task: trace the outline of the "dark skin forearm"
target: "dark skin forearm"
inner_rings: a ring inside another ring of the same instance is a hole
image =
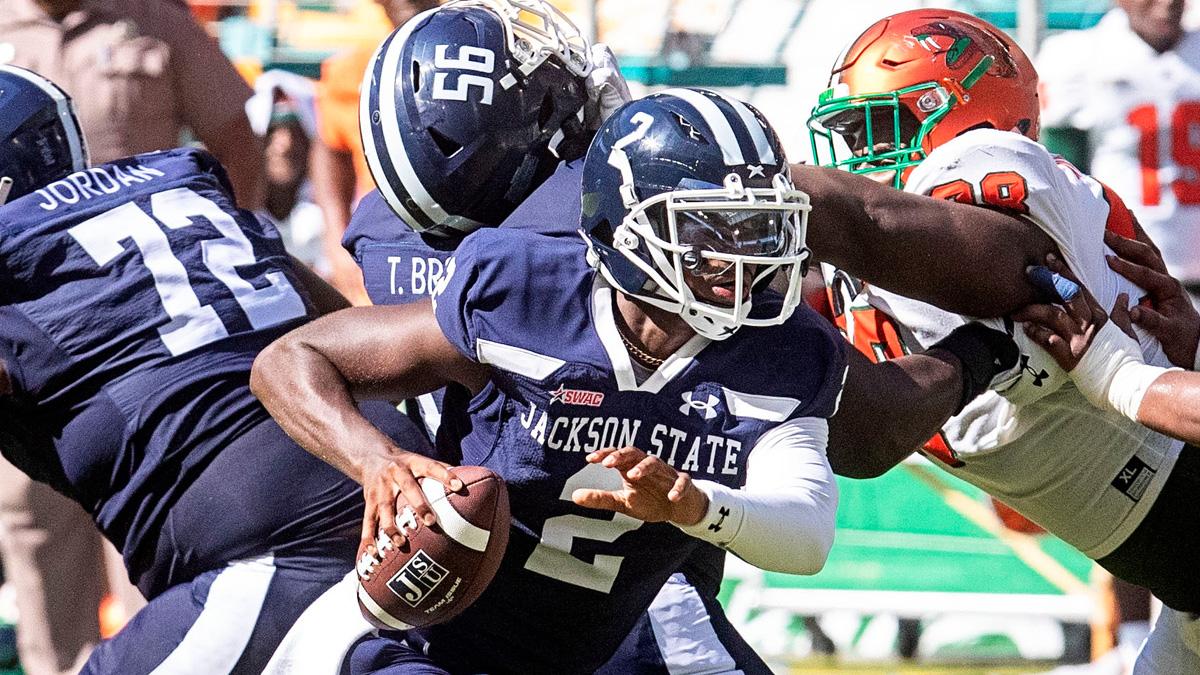
[[[824,260],[882,288],[968,316],[987,317],[1004,315],[1038,299],[1026,278],[1025,268],[1043,263],[1046,253],[1056,250],[1050,237],[1030,222],[994,210],[906,193],[862,177],[829,168],[794,165],[791,170],[795,186],[809,194],[812,204],[806,240],[817,259]]]
[[[3,362],[0,362],[0,396],[11,394],[13,392],[11,381],[5,368]]]
[[[838,413],[830,419],[828,457],[834,473],[853,478],[869,478],[881,475],[910,455],[935,434],[949,418],[959,404],[962,382],[959,361],[947,352],[937,349],[875,364],[854,348],[850,348],[848,373]]]
[[[1138,422],[1156,431],[1185,441],[1193,445],[1200,445],[1200,373],[1188,371],[1173,371],[1163,373],[1148,387],[1137,411]]]
[[[457,379],[474,392],[482,388],[481,367],[461,357],[443,337],[427,302],[404,306],[353,308],[335,313],[292,331],[267,347],[256,358],[251,375],[251,389],[286,432],[302,446],[356,480],[362,480],[364,466],[400,450],[359,413],[354,399],[402,400],[435,390]]]
[[[391,537],[395,546],[402,545],[404,536],[396,522],[397,502],[400,494],[426,526],[437,520],[417,481],[421,478],[437,480],[455,491],[463,486],[446,464],[403,450],[371,425],[356,408],[355,399],[372,398],[395,400],[414,397],[457,381],[476,394],[488,380],[489,368],[465,359],[446,339],[437,324],[429,300],[409,305],[353,308],[333,313],[289,333],[264,349],[255,360],[249,385],[283,429],[302,446],[363,485],[366,508],[359,546],[373,553],[377,536]]]

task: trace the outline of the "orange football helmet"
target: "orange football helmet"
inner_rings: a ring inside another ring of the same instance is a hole
[[[1039,109],[1036,72],[1029,58],[1011,38],[990,23],[969,14],[943,9],[920,9],[892,15],[875,23],[848,46],[834,64],[829,85],[808,120],[815,161],[859,173],[893,171],[895,187],[902,187],[908,173],[936,147],[966,131],[979,127],[1016,131],[1036,140],[1039,132]]]

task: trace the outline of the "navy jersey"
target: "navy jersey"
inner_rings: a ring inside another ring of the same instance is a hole
[[[440,433],[438,441],[459,444],[463,463],[489,466],[507,480],[514,523],[500,572],[481,598],[458,619],[422,632],[434,657],[480,673],[591,673],[611,655],[670,575],[704,543],[665,523],[645,523],[629,516],[575,506],[569,498],[577,488],[620,489],[619,473],[584,461],[590,450],[635,445],[696,478],[738,487],[744,483],[747,455],[766,430],[790,419],[833,415],[846,365],[840,337],[829,323],[804,306],[781,326],[745,328],[726,341],[712,342],[697,335],[639,386],[613,317],[615,293],[586,263],[582,248],[575,243],[510,229],[493,229],[470,234],[451,259],[434,298],[435,313],[445,335],[467,358],[492,366],[492,380],[463,413],[470,418],[457,439]],[[756,312],[777,311],[778,295],[756,296]]]
[[[275,229],[235,207],[225,173],[211,156],[198,150],[181,149],[137,156],[79,172],[0,208],[0,358],[13,379],[15,401],[28,407],[54,439],[55,454],[19,458],[23,468],[36,477],[57,476],[55,484],[90,511],[105,534],[127,554],[144,547],[151,552],[166,511],[223,446],[270,418],[248,389],[249,368],[259,349],[313,315]]]
[[[445,271],[445,263],[461,240],[435,237],[422,237],[392,212],[377,190],[373,190],[359,202],[343,237],[343,246],[355,259],[362,270],[368,295],[374,304],[404,304],[427,298]],[[511,214],[502,225],[577,240],[582,245],[578,232],[580,216],[582,161],[564,163]]]

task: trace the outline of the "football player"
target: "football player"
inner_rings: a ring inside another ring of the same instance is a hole
[[[1052,237],[1061,256],[1096,293],[1101,305],[1110,308],[1119,296],[1142,298],[1143,290],[1110,270],[1104,259],[1115,236],[1135,237],[1134,219],[1116,194],[1036,143],[1038,124],[1037,74],[1019,47],[995,27],[969,15],[943,10],[918,10],[886,17],[869,28],[837,59],[829,88],[810,117],[815,151],[833,150],[833,162],[851,171],[871,174],[912,193],[980,205],[1019,216],[1034,235]],[[1196,451],[1139,424],[1136,402],[1153,382],[1143,367],[1120,372],[1121,358],[1106,360],[1105,376],[1116,371],[1131,375],[1106,389],[1069,384],[1064,368],[1019,330],[1020,366],[995,379],[992,390],[970,402],[925,448],[926,454],[948,471],[989,492],[1088,555],[1118,577],[1151,589],[1167,606],[1183,612],[1200,611],[1197,547],[1179,544],[1179,523],[1195,518]],[[968,319],[895,293],[884,284],[866,286],[857,299],[855,285],[837,282],[847,298],[880,310],[872,316],[843,316],[852,340],[874,358],[887,358],[926,347]],[[838,453],[839,441],[831,432],[831,461],[841,472],[864,476],[880,474],[908,454],[899,445],[893,451],[861,444],[861,453]],[[1138,342],[1124,342],[1124,357],[1169,366],[1165,348],[1147,332],[1138,331]],[[1138,672],[1185,672],[1195,669],[1139,661]],[[1179,636],[1167,628],[1150,637],[1180,646]],[[847,383],[846,411],[857,407],[853,381]]]
[[[131,579],[151,602],[117,636],[97,646],[83,672],[132,674],[156,672],[258,673],[288,628],[305,606],[353,567],[364,501],[357,485],[295,445],[248,391],[249,368],[260,347],[318,314],[303,281],[303,266],[288,259],[276,231],[237,208],[224,170],[206,152],[184,149],[142,155],[91,168],[70,100],[60,89],[32,72],[0,65],[0,203],[0,449],[15,465],[79,502],[123,555]],[[387,405],[371,405],[371,417],[414,451],[428,451],[422,434]],[[346,306],[345,299],[324,295],[326,308]]]
[[[1073,141],[1090,165],[1079,166],[1122,194],[1153,240],[1158,243],[1171,272],[1197,293],[1200,286],[1200,180],[1191,130],[1200,122],[1200,32],[1184,28],[1185,0],[1118,0],[1094,27],[1079,31],[1065,31],[1044,41],[1036,58],[1042,81],[1042,124],[1064,141]]]
[[[707,540],[724,546],[757,565],[803,574],[820,570],[832,538],[836,490],[823,455],[826,419],[834,412],[844,373],[844,351],[831,327],[800,303],[798,281],[807,253],[803,243],[807,199],[791,187],[783,151],[769,125],[745,104],[706,92],[678,90],[627,104],[603,123],[583,163],[586,245],[507,228],[481,229],[466,238],[453,255],[431,302],[345,311],[286,336],[259,356],[252,378],[254,391],[300,442],[362,482],[371,504],[364,531],[399,538],[394,501],[402,491],[423,523],[432,517],[415,478],[436,479],[453,488],[451,468],[407,454],[381,436],[350,407],[352,393],[408,397],[454,381],[473,395],[469,410],[447,405],[438,444],[468,463],[493,467],[509,482],[514,523],[505,560],[487,592],[459,617],[439,626],[366,641],[355,650],[351,672],[592,673],[607,660],[678,565]],[[760,289],[776,273],[785,279],[783,296]],[[591,555],[575,558],[560,542],[572,541]],[[767,353],[782,346],[783,367]]]
[[[452,34],[450,12],[472,4],[454,3],[438,10],[445,24],[433,17],[406,27],[380,49],[374,68],[364,81],[362,118],[369,162],[383,190],[368,194],[355,212],[344,241],[362,268],[367,288],[375,304],[403,304],[425,298],[444,272],[445,261],[467,231],[496,224],[506,214],[504,225],[577,240],[580,211],[580,162],[563,162],[552,176],[528,198],[523,197],[542,180],[528,181],[528,166],[552,166],[556,158],[571,159],[554,119],[544,114],[547,84],[563,79],[560,67],[553,67],[541,84],[543,66],[509,90],[496,86],[490,105],[435,99],[429,84],[437,70],[431,60],[432,45],[450,43],[501,52],[505,47],[486,40],[487,31]],[[711,669],[768,672],[725,619],[716,598],[723,569],[723,551],[702,546],[702,553],[671,581],[607,667],[617,673],[656,672],[705,659]],[[913,357],[905,361],[934,364],[937,379],[926,389],[952,393],[938,404],[944,410],[925,435],[954,410],[961,376],[954,359],[943,353],[940,359]],[[593,58],[587,90],[618,91],[623,83],[611,81],[615,69],[604,60]],[[956,336],[964,342],[958,352],[982,355],[990,374],[991,362],[986,335]],[[441,414],[432,396],[421,396],[421,415],[431,430],[437,426]],[[881,391],[904,387],[907,374],[885,369],[879,373]],[[384,63],[399,64],[416,64],[399,72],[399,79],[380,72]],[[576,92],[576,100],[565,108],[570,114],[584,105],[579,87],[558,87]],[[307,651],[314,642],[296,636],[289,643]],[[685,650],[678,639],[667,639],[664,631],[692,639]],[[542,102],[541,110],[523,103],[527,99]],[[503,5],[498,6],[497,15],[506,17]],[[552,110],[564,110],[563,102],[557,102]]]
[[[433,100],[430,88],[413,77],[433,66],[430,46],[449,42],[502,52],[508,49],[490,32],[447,36],[453,12],[477,13],[488,5],[451,3],[438,10],[438,16],[408,28],[381,48],[375,70],[396,50],[399,62],[417,61],[425,66],[402,76],[397,87],[380,90],[379,72],[370,73],[361,90],[369,165],[385,188],[365,195],[348,227],[343,241],[362,269],[367,290],[375,304],[405,304],[427,298],[445,270],[444,264],[466,233],[479,227],[508,226],[569,239],[583,246],[579,236],[581,156],[592,134],[586,130],[630,98],[607,47],[588,48],[582,39],[541,40],[506,4],[490,4],[492,13],[533,44],[552,51],[554,44],[580,45],[575,53],[590,56],[585,71],[579,58],[571,74],[569,54],[558,53],[530,71],[525,79],[509,89],[498,88],[489,106]],[[717,599],[724,567],[724,550],[704,545],[670,581],[600,673],[651,675],[703,663],[712,672],[770,673],[769,669],[732,627]],[[441,392],[420,396],[413,411],[432,433],[440,422]],[[570,22],[545,7],[543,31],[569,37],[577,34]],[[439,138],[451,138],[464,149],[451,163],[435,142]],[[384,104],[381,94],[395,97],[394,114],[376,114]],[[559,121],[542,112],[551,105],[567,126],[559,132]],[[586,112],[583,129],[573,122],[581,109]],[[387,139],[406,139],[402,149]],[[302,641],[297,633],[288,644],[289,648]],[[525,104],[526,100],[543,102],[538,108]],[[538,167],[530,179],[528,166]]]

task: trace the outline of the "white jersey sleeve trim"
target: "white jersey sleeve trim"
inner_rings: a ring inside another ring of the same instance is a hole
[[[828,422],[821,418],[802,418],[783,423],[763,435],[754,446],[748,458],[747,479],[743,489],[735,490],[710,481],[695,481],[710,498],[709,512],[698,524],[679,528],[684,532],[722,547],[751,564],[766,570],[795,574],[815,574],[822,569],[833,543],[838,491],[836,482],[826,457]]]
[[[479,338],[476,342],[477,360],[483,364],[494,365],[504,370],[529,377],[536,380],[542,380],[563,366],[565,361],[517,347]]]

